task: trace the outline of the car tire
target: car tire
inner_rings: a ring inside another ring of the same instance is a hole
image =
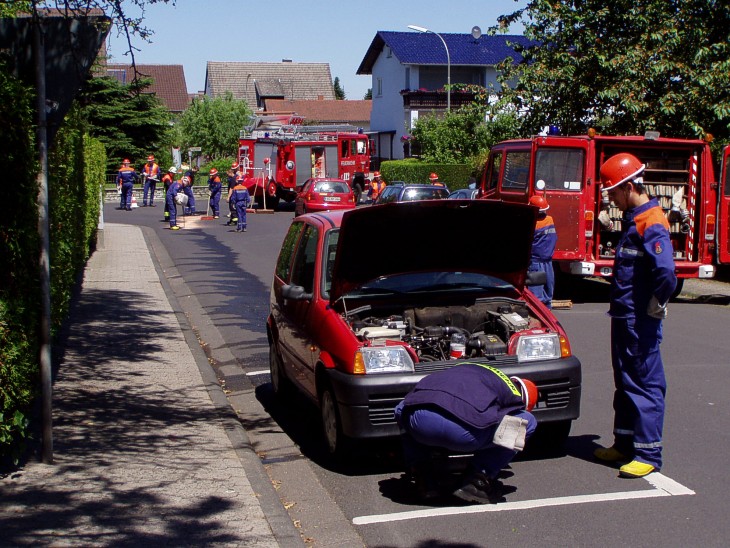
[[[322,429],[325,445],[329,454],[333,456],[340,456],[346,451],[347,442],[343,433],[339,411],[337,405],[336,397],[333,390],[328,383],[321,389],[319,398]]]
[[[290,381],[286,376],[281,358],[276,348],[275,343],[271,343],[269,349],[269,359],[270,371],[272,390],[275,397],[280,397],[290,391],[292,386]]]

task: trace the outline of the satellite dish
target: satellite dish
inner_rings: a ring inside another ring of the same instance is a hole
[[[477,40],[481,37],[482,33],[482,32],[479,26],[474,26],[471,31],[471,33],[474,39]]]

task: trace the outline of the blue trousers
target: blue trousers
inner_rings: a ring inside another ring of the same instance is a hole
[[[554,291],[555,281],[555,276],[552,261],[532,261],[528,269],[529,272],[538,272],[542,271],[546,272],[547,280],[545,285],[530,286],[528,289],[537,296],[537,298],[549,308],[551,308]]]
[[[195,202],[195,198],[191,186],[187,186],[182,189],[184,193],[188,198],[188,204],[185,208],[185,214],[194,214],[196,211]]]
[[[143,205],[153,205],[156,186],[157,181],[149,179],[145,179],[143,190]],[[149,203],[148,200],[148,192],[149,194]]]
[[[615,445],[622,452],[628,455],[633,455],[636,460],[652,465],[659,470],[662,465],[662,436],[665,405],[666,381],[659,346],[662,339],[662,324],[660,320],[645,316],[635,318],[611,318],[611,346],[615,388],[613,403]]]
[[[238,202],[235,204],[237,219],[238,219],[237,224],[237,229],[241,229],[246,228],[247,224],[247,204],[244,202]]]
[[[498,424],[484,429],[479,429],[462,423],[445,414],[439,413],[435,409],[421,408],[410,411],[403,415],[403,407],[402,403],[396,407],[395,414],[398,423],[404,432],[402,439],[406,464],[411,465],[425,462],[430,459],[433,447],[460,453],[473,453],[472,466],[483,473],[489,478],[496,478],[500,471],[509,464],[518,452],[494,444],[493,440]],[[527,430],[527,438],[533,434],[537,426],[537,422],[533,415],[526,411],[520,411],[512,414],[528,421]]]
[[[166,197],[166,209],[169,213],[169,219],[168,217],[170,227],[176,226],[176,217],[177,213],[176,204],[174,196],[167,194]]]
[[[219,204],[221,195],[221,191],[219,190],[211,193],[210,198],[210,204],[213,216],[219,216],[220,212],[220,206]]]
[[[120,205],[122,208],[131,209],[133,187],[133,183],[123,183],[121,186],[122,193],[121,196],[121,203]]]

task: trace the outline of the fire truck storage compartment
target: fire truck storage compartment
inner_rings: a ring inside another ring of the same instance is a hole
[[[272,179],[276,180],[276,145],[272,143],[255,143],[254,148],[254,162],[253,166],[255,169],[253,175],[256,179],[260,179],[264,173],[266,166],[263,159],[270,158],[271,174]]]
[[[667,150],[637,149],[632,151],[646,166],[643,179],[645,188],[650,197],[655,197],[664,211],[669,221],[671,238],[675,260],[693,260],[688,255],[691,248],[689,244],[690,226],[699,211],[689,211],[687,207],[690,195],[693,194],[698,208],[700,203],[699,166],[692,162],[692,150]],[[612,203],[608,211],[610,217],[613,222],[613,227],[611,231],[602,230],[599,254],[601,258],[613,258],[621,229],[622,212]],[[606,148],[603,156],[607,158],[623,150],[613,150]],[[678,212],[672,212],[673,198],[681,204]]]

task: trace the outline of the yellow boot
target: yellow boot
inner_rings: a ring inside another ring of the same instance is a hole
[[[628,478],[640,478],[652,473],[656,468],[652,465],[635,460],[634,460],[629,463],[621,467],[619,473],[620,476]]]

